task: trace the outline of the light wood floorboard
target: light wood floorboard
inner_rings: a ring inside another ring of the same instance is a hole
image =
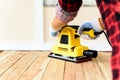
[[[98,57],[91,60],[92,61],[88,61],[81,63],[75,63],[62,60],[51,58],[48,57],[50,51],[4,51],[0,53],[0,80],[111,80],[112,78],[111,72],[110,63],[111,52],[100,52],[98,53]]]

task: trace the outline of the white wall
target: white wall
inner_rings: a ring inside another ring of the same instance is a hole
[[[86,5],[92,5],[92,6],[96,5],[96,4],[95,0],[83,0],[83,4]]]
[[[34,25],[35,27],[35,1],[33,0],[0,0],[0,41],[13,41],[17,42],[22,41],[26,42],[27,40],[27,42],[30,41],[34,41],[35,37],[34,39],[35,30]]]
[[[43,16],[42,12],[43,2],[42,0],[0,0],[0,49],[37,49],[39,44],[41,43],[37,40],[43,41],[40,39],[40,35],[42,38],[42,34],[39,33],[40,31],[40,27],[43,26],[43,19],[42,14]],[[41,29],[41,33],[42,33],[42,27]]]

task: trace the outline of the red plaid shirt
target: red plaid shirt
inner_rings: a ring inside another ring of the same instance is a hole
[[[104,24],[108,35],[108,37],[111,43],[112,47],[112,51],[111,64],[113,76],[113,80],[120,80],[120,0],[96,0],[97,5],[101,14],[103,21]],[[78,11],[82,3],[82,0],[59,0],[59,3],[63,10],[67,11],[68,12],[74,12]]]

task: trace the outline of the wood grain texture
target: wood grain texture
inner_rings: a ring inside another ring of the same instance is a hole
[[[83,63],[83,67],[85,78],[85,80],[105,80],[104,76],[103,75],[100,70],[100,69],[97,64],[93,61],[90,61]]]
[[[97,57],[95,62],[97,63],[99,67],[105,78],[105,80],[112,80],[112,77],[110,64],[111,52],[102,52],[100,53],[99,53],[98,57]]]
[[[64,79],[65,80],[85,80],[84,75],[82,63],[78,63],[78,64],[71,62],[66,62],[65,70]]]
[[[17,80],[25,71],[31,64],[34,60],[38,54],[34,54],[34,52],[28,52],[30,53],[25,53],[25,56],[21,58],[18,62],[15,63],[17,64],[15,64],[4,73],[0,78],[2,80]]]
[[[110,66],[110,62],[111,52],[99,52],[98,56],[97,58],[93,58],[91,61],[87,61],[82,63],[75,63],[62,60],[51,58],[48,57],[50,51],[4,51],[0,53],[0,80],[111,80],[112,78],[111,70]]]
[[[1,61],[8,57],[15,52],[13,51],[4,51],[0,53],[0,61]]]
[[[0,75],[1,75],[5,72],[11,67],[20,59],[24,56],[24,53],[20,53],[16,52],[13,54],[9,55],[9,57],[7,57],[3,60],[1,61],[0,66]],[[8,54],[10,54],[9,52]]]
[[[52,57],[47,67],[43,76],[41,80],[63,80],[64,72],[64,67],[65,61],[57,59],[54,59]]]
[[[50,59],[50,58],[47,57],[48,53],[49,52],[37,52],[34,54],[39,53],[39,55],[35,61],[33,63],[28,69],[28,70],[24,72],[24,73],[20,78],[19,80],[40,80],[47,66]]]

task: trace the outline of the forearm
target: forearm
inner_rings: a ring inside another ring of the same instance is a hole
[[[59,4],[59,2],[56,9],[56,15],[53,20],[52,25],[53,29],[57,30],[58,29],[59,29],[64,26],[69,22],[72,21],[77,14],[77,10],[76,12],[68,12],[63,10]]]
[[[67,22],[65,22],[61,20],[56,16],[55,16],[52,22],[52,29],[56,31],[62,29],[60,28],[64,26],[67,25]]]

